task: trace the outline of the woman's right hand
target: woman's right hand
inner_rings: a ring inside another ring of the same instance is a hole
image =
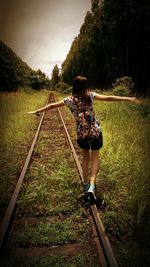
[[[30,112],[25,113],[30,115],[31,114],[36,114],[36,111],[32,111]]]

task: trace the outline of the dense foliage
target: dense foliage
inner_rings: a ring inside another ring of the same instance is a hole
[[[137,93],[143,94],[148,93],[148,88],[150,88],[149,73],[150,49],[149,34],[150,36],[150,3],[146,0],[117,0],[119,1],[111,0],[92,0],[92,4],[91,11],[87,12],[83,25],[81,27],[79,35],[74,40],[66,59],[62,65],[62,78],[64,82],[71,83],[73,78],[77,75],[84,75],[88,77],[91,86],[95,87],[110,87],[115,80],[120,77],[127,76],[132,77],[136,87]]]
[[[51,86],[52,88],[56,88],[54,87],[60,82],[59,69],[57,65],[58,64],[56,64],[53,69],[52,71]]]
[[[14,91],[18,90],[19,87],[30,87],[34,89],[48,88],[50,85],[50,81],[49,80],[41,70],[35,71],[33,70],[24,62],[5,44],[1,41],[0,42],[0,91]]]

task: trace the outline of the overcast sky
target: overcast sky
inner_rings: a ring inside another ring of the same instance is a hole
[[[86,13],[91,7],[91,0],[0,0],[0,24],[2,28],[0,30],[0,39],[6,43],[10,47],[14,50],[16,54],[29,64],[34,70],[40,69],[48,75],[50,75],[55,63],[60,67],[62,62],[64,61],[69,50],[74,37],[78,35],[81,25],[83,24]]]

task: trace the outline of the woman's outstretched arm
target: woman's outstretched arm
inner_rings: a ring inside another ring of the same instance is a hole
[[[64,103],[62,99],[61,101],[54,103],[49,104],[45,106],[34,111],[28,112],[26,113],[29,114],[37,114],[44,111],[56,108],[63,106],[64,106]]]
[[[95,95],[95,99],[97,100],[104,101],[129,101],[137,104],[141,103],[136,97],[132,97],[118,96],[109,95],[111,96],[103,95],[101,95],[96,93]]]

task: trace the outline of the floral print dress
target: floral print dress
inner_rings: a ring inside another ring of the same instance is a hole
[[[95,116],[95,113],[93,107],[93,102],[95,94],[96,93],[90,92],[88,96],[89,97],[77,96],[70,96],[64,99],[64,103],[71,111],[76,121],[77,127],[77,137],[80,138],[98,138],[101,131],[100,124],[97,120]]]

